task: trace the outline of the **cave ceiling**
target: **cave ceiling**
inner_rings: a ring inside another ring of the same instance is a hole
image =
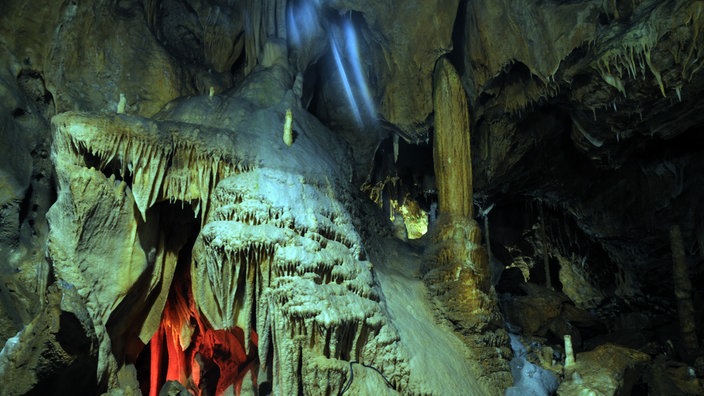
[[[525,288],[518,293],[576,307],[559,317],[591,330],[547,329],[527,319],[519,325],[544,335],[570,334],[577,344],[610,318],[638,312],[659,323],[682,321],[681,280],[673,275],[673,263],[684,263],[695,303],[701,302],[704,255],[704,136],[704,1],[698,0],[390,0],[65,0],[38,2],[4,0],[0,6],[0,285],[2,339],[26,339],[31,331],[49,335],[45,345],[64,359],[30,362],[76,373],[89,368],[98,376],[80,386],[104,390],[126,386],[127,361],[147,365],[139,350],[153,339],[188,346],[191,335],[199,349],[179,357],[193,362],[207,355],[222,373],[275,387],[282,394],[340,392],[355,358],[364,362],[358,376],[411,393],[431,393],[436,380],[418,380],[412,350],[419,343],[402,328],[403,312],[393,309],[394,272],[374,273],[377,262],[404,257],[415,280],[423,278],[436,308],[470,349],[482,344],[493,351],[475,374],[487,392],[506,386],[511,371],[500,350],[509,346],[508,336],[496,329],[532,308],[494,295],[517,291],[505,269],[517,266],[525,277],[553,291]],[[205,345],[218,337],[238,339],[236,369],[218,360]],[[43,316],[85,331],[79,346],[61,343],[62,327]],[[409,243],[410,217],[421,216],[429,234]],[[61,382],[54,377],[30,378],[17,391]],[[110,273],[92,262],[127,262],[124,272]],[[172,296],[176,287],[189,288],[194,284],[190,302]],[[452,256],[470,257],[463,275]],[[217,380],[209,385],[218,393],[233,384]],[[437,272],[425,262],[439,256]],[[152,345],[151,360],[165,353]],[[451,187],[468,178],[465,190]],[[682,359],[693,361],[691,347]]]

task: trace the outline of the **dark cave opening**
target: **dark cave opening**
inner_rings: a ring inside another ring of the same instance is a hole
[[[19,210],[19,225],[21,226],[25,221],[28,217],[30,213],[30,209],[36,210],[32,208],[33,204],[33,188],[31,184],[30,184],[27,189],[22,200],[20,201]]]
[[[117,181],[124,181],[130,189],[132,185],[133,174],[129,167],[124,166],[118,158],[114,158],[110,161],[106,163],[96,154],[87,149],[79,149],[79,152],[82,158],[83,166],[87,168],[93,168],[101,171],[106,178],[110,179],[112,177]]]
[[[407,196],[418,202],[421,208],[426,211],[430,211],[431,205],[437,202],[437,194],[433,169],[432,145],[428,143],[409,143],[399,137],[394,144],[394,137],[382,140],[375,154],[372,170],[370,174],[369,184],[375,185],[380,183],[384,184],[384,197],[401,201]]]
[[[460,76],[466,76],[466,67],[465,63],[466,51],[465,49],[466,41],[464,36],[466,28],[467,8],[467,1],[460,1],[458,7],[455,19],[453,23],[452,36],[452,51],[446,55],[451,62]]]
[[[607,254],[593,237],[584,232],[578,223],[570,214],[558,207],[552,207],[539,202],[528,196],[506,196],[495,204],[489,215],[489,232],[491,243],[491,250],[496,260],[504,266],[510,266],[513,261],[520,256],[530,257],[534,265],[529,268],[531,281],[541,284],[547,284],[543,265],[545,253],[547,247],[552,286],[559,290],[559,265],[556,256],[584,258],[590,272],[605,290],[613,290],[614,285],[608,270],[611,264]],[[539,219],[542,205],[543,220]],[[545,227],[544,235],[540,230]]]
[[[433,167],[433,155],[432,144],[420,142],[410,143],[397,136],[391,136],[381,141],[375,152],[371,170],[365,183],[361,186],[361,190],[376,204],[394,225],[397,235],[403,239],[418,239],[425,235],[437,217],[437,192]]]

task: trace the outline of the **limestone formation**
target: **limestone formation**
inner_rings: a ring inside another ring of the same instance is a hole
[[[398,390],[403,388],[403,366],[396,368],[397,362],[384,360],[387,354],[378,352],[394,348],[399,338],[386,322],[371,272],[372,265],[366,261],[363,246],[353,227],[349,216],[339,202],[327,194],[334,186],[309,184],[299,175],[271,170],[257,169],[224,179],[216,189],[211,213],[195,244],[192,278],[199,287],[194,290],[195,300],[203,314],[216,329],[243,328],[246,348],[252,348],[248,335],[254,330],[259,334],[260,382],[269,377],[274,388],[284,395],[306,386],[298,382],[313,376],[328,375],[330,383],[320,390],[327,392],[343,387],[340,369],[344,364],[339,360],[354,360],[377,366]],[[316,365],[297,368],[292,362],[316,360]],[[334,372],[323,375],[329,365]]]
[[[291,109],[287,109],[285,119],[284,126],[283,135],[282,139],[285,144],[290,147],[293,143],[293,129],[292,131],[293,115]]]
[[[434,75],[433,101],[435,110],[435,129],[433,149],[434,163],[438,193],[439,213],[448,217],[473,218],[472,172],[470,139],[470,129],[469,110],[467,104],[465,92],[458,74],[447,58],[442,58],[438,61]]]
[[[345,384],[346,361],[355,360],[378,369],[395,389],[403,390],[408,384],[405,353],[394,326],[389,321],[362,242],[345,207],[336,198],[338,175],[336,171],[308,176],[309,170],[291,166],[318,137],[303,116],[299,124],[302,134],[297,145],[285,151],[292,157],[275,159],[266,156],[257,140],[276,142],[282,123],[265,136],[237,130],[242,124],[232,123],[229,130],[179,121],[153,120],[120,114],[65,113],[55,117],[54,159],[60,179],[60,197],[50,214],[50,252],[58,280],[74,286],[87,307],[100,344],[98,376],[114,388],[123,359],[130,360],[138,338],[145,343],[151,340],[153,360],[160,357],[159,342],[176,342],[186,353],[185,357],[169,346],[169,359],[178,359],[179,368],[168,367],[167,379],[198,382],[205,371],[187,367],[201,355],[214,361],[224,375],[225,363],[204,349],[192,356],[189,350],[207,345],[195,338],[239,329],[244,353],[259,355],[258,383],[270,383],[277,394],[288,394],[302,388],[337,393]],[[179,253],[186,242],[182,233],[161,229],[169,213],[159,207],[168,202],[191,206],[202,226],[195,241],[190,266],[193,302],[173,303],[169,291],[182,283],[175,280]],[[117,312],[133,321],[143,320],[140,328],[126,328],[112,322]],[[317,148],[328,148],[315,161],[332,163],[333,143],[317,141]],[[189,316],[198,323],[197,328],[187,324]],[[204,96],[202,105],[213,106]],[[228,385],[219,380],[217,390]],[[276,164],[289,165],[277,171]],[[228,100],[246,104],[235,97]],[[157,320],[163,310],[162,324]]]
[[[433,157],[438,190],[438,220],[432,233],[434,246],[431,253],[425,278],[430,290],[441,303],[444,315],[459,327],[465,335],[476,335],[493,331],[499,318],[495,297],[490,289],[490,276],[486,251],[481,245],[481,231],[476,221],[472,217],[473,211],[471,155],[468,111],[464,89],[452,64],[446,58],[441,58],[435,68],[433,101],[435,109],[435,125]],[[500,356],[491,355],[487,360],[495,359],[498,374],[491,368],[485,367],[485,372],[481,374],[493,386],[504,387],[507,375],[506,365]],[[495,346],[501,346],[502,342],[500,337]]]

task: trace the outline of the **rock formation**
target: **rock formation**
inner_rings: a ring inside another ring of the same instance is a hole
[[[333,155],[342,149],[332,141],[322,141],[324,128],[296,106],[299,135],[295,146],[288,148],[279,139],[287,106],[294,106],[292,95],[279,85],[267,90],[256,84],[287,75],[284,69],[276,66],[254,72],[247,83],[260,91],[243,89],[229,96],[192,98],[190,108],[201,106],[209,113],[198,125],[184,121],[191,116],[180,113],[180,120],[172,120],[167,110],[154,120],[122,114],[64,113],[54,118],[54,159],[59,181],[59,197],[49,214],[49,252],[58,283],[74,286],[85,302],[100,345],[98,375],[111,389],[118,386],[117,371],[131,359],[135,343],[151,343],[153,377],[161,376],[158,360],[164,358],[161,343],[167,344],[167,378],[202,389],[207,365],[196,359],[211,359],[221,373],[215,390],[222,393],[244,367],[233,371],[228,365],[244,365],[249,355],[259,356],[258,386],[267,382],[276,394],[290,394],[302,388],[309,393],[338,392],[343,387],[349,359],[376,366],[394,388],[402,390],[408,381],[404,366],[406,358],[393,325],[389,323],[361,241],[346,209],[338,200],[339,183],[345,179]],[[168,205],[190,205],[198,232],[193,243],[186,296],[174,296],[174,290],[183,289],[183,281],[174,280],[189,233],[160,227],[189,226],[170,223]],[[224,345],[239,341],[243,356],[226,363],[207,347],[211,336]],[[222,122],[223,109],[248,109],[262,114],[258,121],[235,118]],[[265,100],[271,107],[245,99],[247,92]],[[129,318],[131,328],[119,322]],[[277,157],[265,148],[281,152]]]

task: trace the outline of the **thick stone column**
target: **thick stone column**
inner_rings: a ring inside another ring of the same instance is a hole
[[[476,221],[472,219],[473,212],[472,197],[472,180],[468,105],[460,78],[449,60],[442,58],[438,61],[434,75],[434,88],[433,101],[435,109],[434,166],[438,194],[439,220],[433,233],[434,246],[431,257],[431,269],[426,276],[431,289],[436,288],[444,302],[447,315],[452,321],[462,323],[465,328],[480,331],[488,322],[494,307],[493,300],[487,294],[490,288],[488,263],[485,249],[481,245],[481,232]]]
[[[511,379],[506,361],[501,357],[510,355],[508,348],[508,336],[501,328],[501,319],[491,286],[487,254],[481,243],[481,231],[473,217],[471,152],[470,145],[470,122],[466,97],[460,78],[449,60],[442,58],[438,61],[434,74],[434,85],[433,102],[435,111],[434,156],[434,166],[438,195],[439,218],[432,233],[432,247],[429,252],[425,282],[431,292],[440,303],[446,317],[455,324],[467,344],[477,356],[482,356],[482,372],[476,374],[492,392],[510,385]]]

